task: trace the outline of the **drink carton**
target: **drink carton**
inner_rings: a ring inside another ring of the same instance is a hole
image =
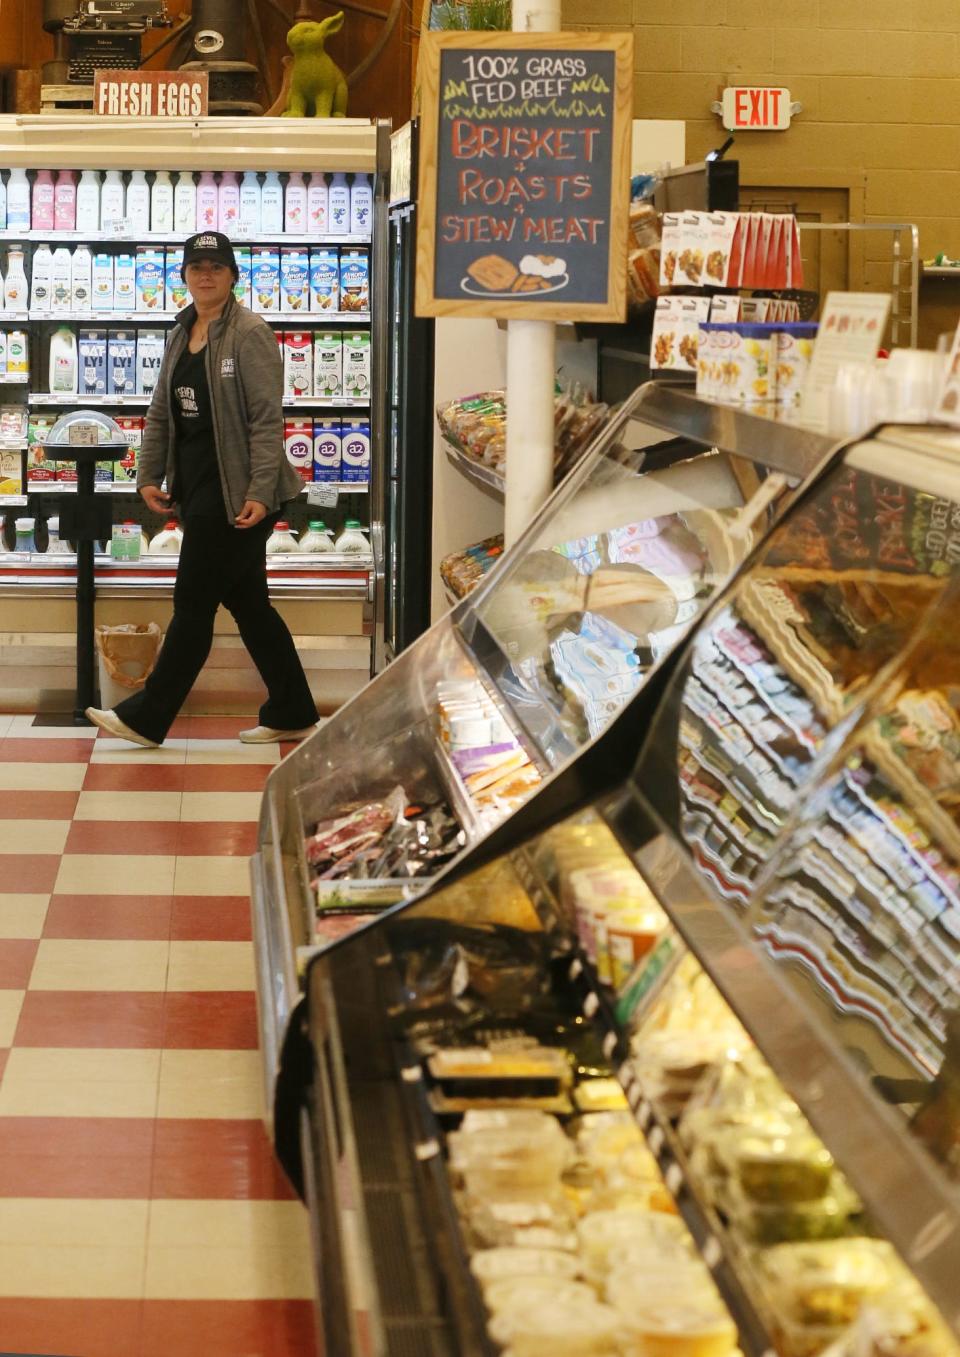
[[[112,311],[114,307],[114,260],[112,254],[97,252],[93,258],[91,277],[92,309],[96,311]]]
[[[343,395],[351,399],[365,400],[370,398],[371,374],[371,338],[369,332],[362,332],[343,336]]]
[[[287,459],[306,483],[313,479],[313,420],[309,419],[284,419],[284,440]]]
[[[313,247],[309,252],[310,266],[310,310],[320,312],[336,312],[339,308],[340,273],[338,252],[336,248]]]
[[[137,246],[135,269],[136,291],[136,311],[160,311],[164,310],[165,284],[165,257],[162,249],[149,246]]]
[[[21,455],[20,450],[10,450],[0,449],[0,495],[21,495],[23,491],[22,478]]]
[[[135,332],[131,330],[112,330],[108,331],[107,378],[109,395],[128,396],[135,394],[136,383],[135,364],[136,347]]]
[[[351,249],[341,251],[340,262],[340,310],[346,312],[365,312],[369,310],[369,252],[364,249]]]
[[[189,295],[187,287],[181,276],[181,269],[183,257],[183,248],[167,248],[165,256],[165,310],[174,312],[183,309],[189,301]]]
[[[238,271],[238,278],[234,288],[234,295],[239,304],[250,309],[252,302],[252,289],[251,285],[252,273],[252,262],[251,251],[249,247],[236,247],[235,254]]]
[[[126,437],[128,449],[123,458],[113,463],[113,480],[115,484],[129,484],[136,483],[138,454],[142,439],[144,421],[141,416],[116,416],[116,422]]]
[[[104,396],[107,392],[107,334],[106,330],[88,329],[80,329],[78,333],[79,393],[85,395]]]
[[[309,308],[310,287],[309,264],[309,256],[306,248],[282,247],[280,257],[280,291],[281,295],[280,310],[287,312],[307,312]]]
[[[252,290],[253,310],[257,312],[274,312],[280,309],[279,251],[275,248],[254,249],[252,256]]]
[[[339,419],[315,419],[313,426],[314,431],[313,448],[313,480],[319,482],[333,482],[341,480],[341,423]]]
[[[342,462],[342,480],[351,482],[364,483],[369,480],[370,464],[370,429],[369,418],[346,421],[342,422],[342,440],[341,444]]]
[[[340,335],[336,333],[323,333],[317,332],[315,336],[314,351],[314,393],[315,397],[332,398],[341,395],[343,387],[343,343]]]
[[[55,422],[55,416],[30,413],[28,425],[28,455],[27,476],[28,484],[34,484],[54,481],[56,477],[56,465],[52,458],[48,458],[45,445],[47,437]]]
[[[136,265],[134,256],[128,253],[121,253],[116,256],[114,267],[114,291],[113,308],[117,311],[132,311],[136,309]]]
[[[152,395],[155,389],[164,354],[166,336],[164,330],[144,330],[138,333],[136,343],[136,393],[140,395]]]
[[[309,332],[286,332],[283,338],[284,372],[284,397],[304,397],[313,395],[313,364],[312,337]]]

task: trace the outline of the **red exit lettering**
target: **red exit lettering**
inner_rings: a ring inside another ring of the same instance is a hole
[[[789,90],[773,87],[731,87],[724,92],[723,107],[723,120],[726,127],[732,130],[750,129],[755,130],[785,129],[790,123],[790,105]]]

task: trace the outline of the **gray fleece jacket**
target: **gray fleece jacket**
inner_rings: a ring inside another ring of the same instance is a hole
[[[284,447],[282,402],[283,388],[282,361],[275,333],[261,317],[245,309],[231,296],[220,317],[209,328],[205,364],[210,393],[216,449],[225,506],[231,522],[235,520],[247,499],[257,500],[272,511],[301,492],[303,482],[287,460]],[[171,406],[171,388],[174,369],[187,344],[196,313],[192,304],[179,315],[167,345],[147,416],[138,465],[137,487],[160,486],[165,478],[168,492],[174,485],[176,429]]]

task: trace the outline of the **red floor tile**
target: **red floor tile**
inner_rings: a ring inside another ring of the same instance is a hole
[[[26,1154],[9,1156],[0,1153],[0,1197],[33,1198],[144,1199],[149,1196],[154,1166],[150,1156],[124,1156],[118,1159],[99,1155],[78,1155],[71,1150],[65,1133],[63,1151],[57,1155]]]
[[[143,1302],[138,1300],[120,1301],[108,1300],[0,1298],[0,1333],[5,1349],[14,1352],[72,1357],[134,1357],[139,1353]]]
[[[200,896],[178,895],[173,897],[170,933],[171,940],[220,941],[248,941],[252,936],[250,901],[246,896]],[[51,899],[51,908],[58,896]]]
[[[99,854],[176,855],[179,826],[177,822],[149,821],[138,822],[134,825],[122,825],[109,821],[76,821],[71,825],[64,852],[71,854]]]
[[[39,942],[33,939],[23,940],[18,939],[12,940],[0,940],[0,989],[26,989],[28,984]]]
[[[79,792],[33,791],[0,791],[0,819],[71,819],[76,808]],[[34,739],[31,744],[40,743]]]
[[[146,897],[125,895],[103,896],[68,894],[55,894],[51,897],[44,924],[43,936],[49,938],[73,939],[144,940],[166,940],[170,934],[172,899],[168,897]]]
[[[227,1050],[256,1049],[258,1044],[255,994],[251,991],[208,991],[201,993],[167,993],[163,1019],[162,1047],[169,1049],[222,1049]]]
[[[258,724],[256,715],[236,716],[218,716],[188,715],[177,718],[168,734],[168,738],[209,739],[229,739],[236,738],[240,731]]]
[[[55,1156],[63,1151],[65,1146],[80,1155],[89,1156],[97,1155],[117,1159],[126,1155],[135,1158],[149,1156],[154,1146],[156,1124],[152,1118],[62,1117],[41,1117],[18,1116],[0,1118],[0,1155],[24,1155]]]
[[[49,893],[53,890],[60,864],[60,856],[53,854],[11,854],[5,853],[0,856],[0,889],[5,893]]]
[[[183,775],[182,788],[186,791],[212,791],[217,792],[261,790],[272,766],[263,764],[244,764],[224,765],[186,764],[179,769]]]
[[[0,762],[61,763],[86,763],[92,753],[94,742],[89,739],[51,738],[27,738],[7,737],[0,740]]]
[[[276,1159],[262,1123],[257,1120],[220,1120],[168,1119],[157,1121],[153,1181],[150,1195],[155,1198],[282,1200],[294,1199],[295,1195]]]
[[[83,783],[83,790],[117,791],[182,790],[184,785],[184,764],[89,764]],[[214,785],[213,790],[220,789]]]
[[[165,1018],[163,993],[89,993],[46,991],[28,991],[24,998],[14,1042],[17,1047],[151,1049],[161,1047]]]
[[[257,849],[257,824],[253,822],[184,822],[180,824],[176,852],[179,856],[198,855],[225,855],[250,857]]]
[[[313,1322],[313,1304],[309,1301],[151,1301],[143,1301],[143,1323],[140,1357],[210,1357],[308,1357],[316,1351]],[[119,1357],[120,1349],[110,1357]]]

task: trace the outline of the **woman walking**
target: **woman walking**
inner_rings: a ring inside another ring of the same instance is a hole
[[[282,364],[276,339],[267,322],[238,304],[232,292],[239,272],[229,238],[213,231],[196,234],[185,243],[182,276],[194,300],[179,316],[167,346],[146,420],[136,486],[149,509],[160,514],[179,504],[184,533],[174,591],[174,612],[156,665],[143,688],[111,710],[86,709],[88,719],[107,733],[150,748],[162,743],[210,652],[216,611],[222,603],[233,615],[242,638],[269,692],[256,727],[239,733],[241,742],[262,743],[302,738],[316,729],[316,708],[289,630],[268,599],[265,546],[283,503],[299,494],[301,481],[283,453]]]

